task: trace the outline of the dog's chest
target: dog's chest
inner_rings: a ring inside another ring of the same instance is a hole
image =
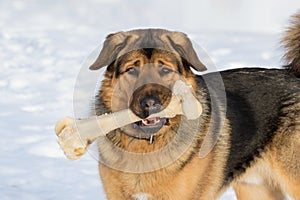
[[[133,199],[138,200],[148,200],[152,195],[148,193],[137,193],[132,195]]]

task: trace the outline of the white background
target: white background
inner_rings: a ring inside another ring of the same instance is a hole
[[[142,27],[157,27],[186,32],[196,43],[205,49],[219,69],[242,67],[280,67],[283,63],[281,59],[282,53],[279,42],[282,32],[287,25],[289,16],[297,11],[300,7],[300,1],[272,0],[219,0],[181,1],[169,0],[165,1],[155,0],[102,0],[98,1],[94,0],[83,1],[77,0],[39,0],[18,1],[0,0],[0,7],[0,149],[0,200],[54,200],[72,199],[76,200],[105,199],[97,169],[97,162],[89,153],[77,161],[72,162],[67,160],[59,148],[53,129],[56,122],[63,116],[73,116],[73,92],[77,76],[85,59],[97,46],[101,44],[108,33]],[[234,199],[234,192],[230,189],[221,199]],[[89,110],[89,99],[85,99],[84,109]]]

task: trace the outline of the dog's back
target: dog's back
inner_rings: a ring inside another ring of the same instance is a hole
[[[300,12],[292,17],[292,25],[287,31],[286,35],[283,39],[283,43],[286,50],[284,57],[287,63],[286,70],[246,69],[229,70],[221,73],[226,90],[227,100],[227,118],[229,119],[231,130],[231,144],[225,172],[224,184],[231,182],[239,199],[283,199],[286,193],[295,199],[300,199],[300,92]]]

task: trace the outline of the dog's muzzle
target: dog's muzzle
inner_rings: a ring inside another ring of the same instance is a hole
[[[165,87],[158,84],[148,84],[139,88],[133,93],[132,98],[130,105],[130,109],[138,116],[144,120],[132,124],[133,129],[138,129],[146,133],[153,134],[159,131],[164,125],[168,125],[170,119],[157,117],[151,118],[146,118],[152,114],[157,113],[163,110],[168,104],[171,98],[171,94],[172,94],[171,90]]]

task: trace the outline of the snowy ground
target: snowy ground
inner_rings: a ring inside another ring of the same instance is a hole
[[[68,161],[59,148],[53,129],[57,120],[66,115],[73,116],[73,92],[77,76],[85,59],[96,46],[100,44],[107,33],[118,28],[141,26],[142,22],[136,24],[128,22],[129,26],[123,26],[111,24],[105,26],[95,22],[96,13],[102,16],[108,15],[113,22],[119,20],[109,12],[118,1],[102,1],[98,5],[95,1],[91,1],[89,6],[84,5],[78,1],[53,1],[47,0],[41,5],[34,1],[0,1],[0,95],[0,137],[0,200],[49,200],[72,199],[76,200],[97,199],[105,199],[97,171],[97,161],[88,154],[78,161]],[[281,54],[278,43],[279,35],[271,33],[239,32],[228,31],[224,32],[212,32],[196,30],[191,30],[190,32],[194,41],[205,48],[219,69],[250,66],[279,66]],[[230,190],[223,195],[222,200],[235,199],[233,191]],[[85,20],[83,15],[92,14]],[[99,11],[95,6],[102,6]],[[129,15],[129,21],[134,15]],[[74,8],[76,3],[81,5]]]

